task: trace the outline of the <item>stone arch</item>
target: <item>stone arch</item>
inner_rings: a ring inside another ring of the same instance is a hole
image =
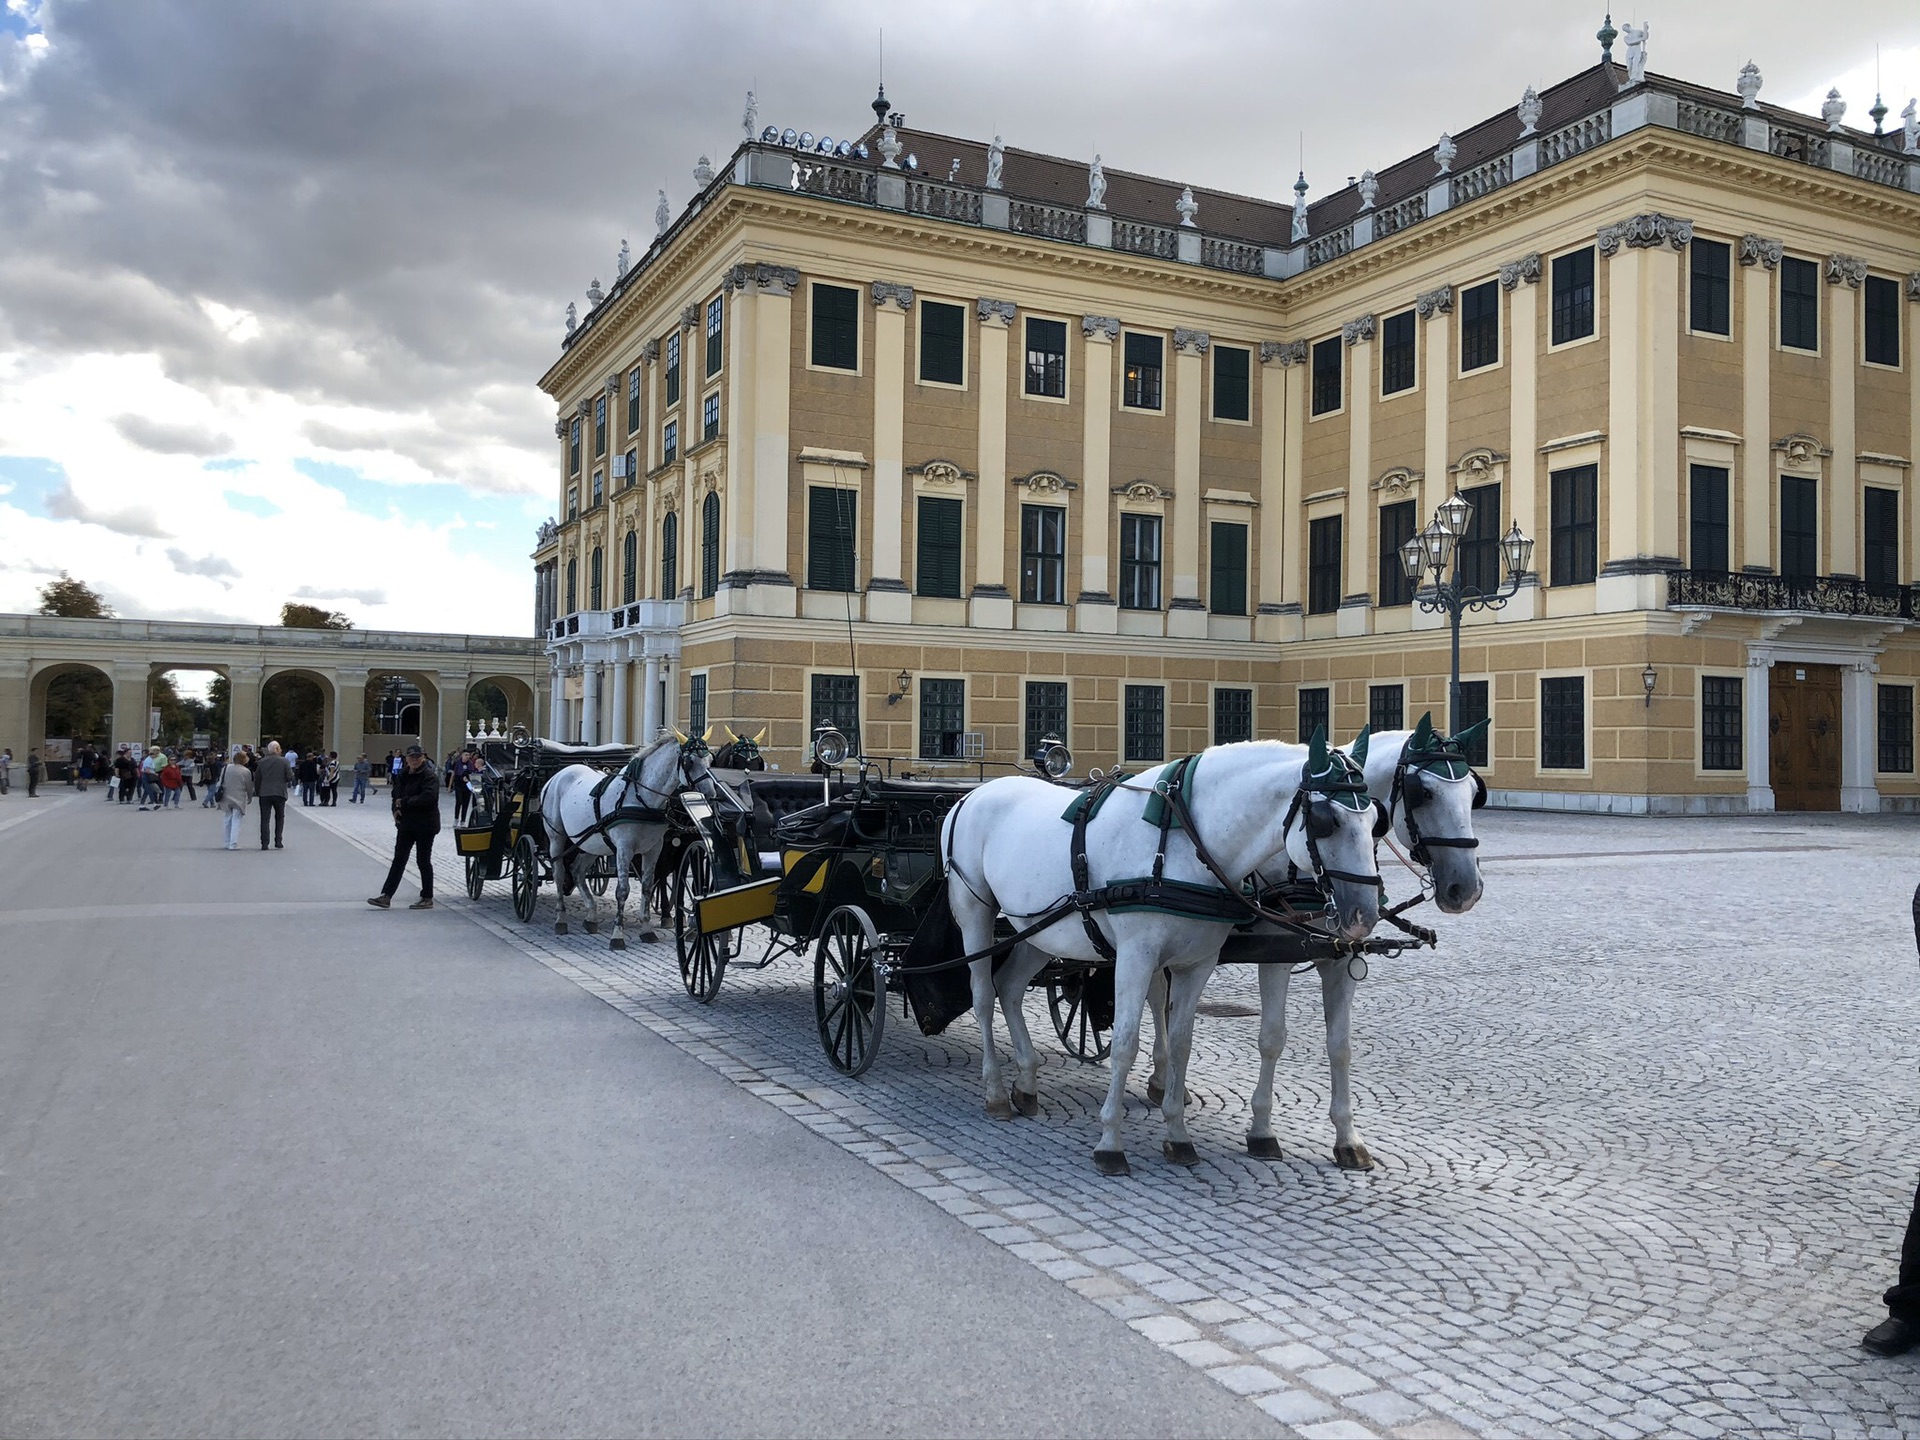
[[[526,678],[508,673],[485,673],[472,676],[467,683],[464,709],[470,714],[472,697],[484,686],[491,686],[498,690],[506,705],[504,719],[510,733],[513,726],[523,726],[530,735],[538,732],[534,687]]]
[[[286,665],[267,668],[260,680],[260,732],[257,738],[236,734],[229,739],[236,743],[279,741],[284,749],[290,746],[308,754],[312,748],[337,749],[338,691],[333,677],[324,671],[302,665]],[[289,694],[297,688],[287,682],[303,682],[319,690],[317,714],[311,709],[311,701]]]

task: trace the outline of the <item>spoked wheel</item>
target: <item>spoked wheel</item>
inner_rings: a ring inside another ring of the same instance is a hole
[[[816,947],[814,977],[816,1019],[821,1040],[831,1064],[848,1075],[859,1076],[872,1064],[881,1043],[886,1017],[884,979],[878,968],[877,933],[865,912],[855,907],[839,907],[829,914]]]
[[[590,866],[580,878],[580,883],[596,900],[605,896],[612,881],[612,861],[603,856],[597,856],[592,861]]]
[[[471,900],[477,901],[482,898],[486,881],[486,860],[481,856],[468,856],[466,860],[466,891]]]
[[[704,935],[699,928],[697,903],[711,891],[711,859],[703,844],[688,847],[679,868],[674,909],[676,947],[683,984],[690,996],[702,1003],[711,1003],[719,991],[731,949],[732,931]]]
[[[1087,991],[1094,972],[1074,969],[1047,981],[1048,1002],[1054,1028],[1068,1053],[1081,1062],[1091,1064],[1108,1059],[1111,1047],[1111,1028],[1100,1028]]]
[[[540,880],[540,862],[532,835],[521,835],[512,852],[512,870],[511,885],[515,915],[524,923],[531,923],[534,917]]]

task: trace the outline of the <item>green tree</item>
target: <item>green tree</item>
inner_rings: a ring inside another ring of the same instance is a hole
[[[57,579],[47,583],[40,591],[41,602],[38,613],[42,615],[70,618],[115,618],[113,611],[98,591],[63,570]]]
[[[280,623],[283,627],[339,631],[353,629],[352,621],[344,613],[289,600],[281,606]]]

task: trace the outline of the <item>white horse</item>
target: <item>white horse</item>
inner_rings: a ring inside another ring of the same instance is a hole
[[[1393,830],[1415,864],[1425,867],[1433,899],[1444,914],[1464,914],[1483,894],[1472,813],[1485,804],[1486,786],[1465,760],[1465,750],[1479,727],[1447,739],[1438,735],[1425,714],[1414,730],[1364,734],[1351,747],[1351,759],[1363,768],[1370,794],[1391,816]],[[1371,1170],[1374,1162],[1353,1121],[1351,1102],[1351,1006],[1357,982],[1352,961],[1343,958],[1319,964],[1330,1073],[1330,1117],[1335,1133],[1334,1160],[1341,1169]],[[1261,1075],[1251,1100],[1252,1123],[1246,1140],[1249,1155],[1278,1160],[1282,1153],[1271,1125],[1274,1073],[1286,1041],[1286,1004],[1292,967],[1276,964],[1259,966]],[[1156,1033],[1156,1073],[1163,1067]]]
[[[696,789],[712,799],[716,785],[710,775],[705,737],[690,739],[675,732],[636,752],[620,771],[610,775],[585,764],[568,765],[550,778],[541,791],[540,807],[556,882],[558,910],[555,934],[568,934],[568,896],[580,878],[584,862],[612,856],[615,864],[615,923],[610,949],[625,950],[624,911],[637,856],[643,867],[639,873],[651,876],[669,829],[664,811],[671,798],[684,789]],[[584,932],[598,934],[598,899],[583,886],[587,911]],[[643,891],[641,941],[651,942],[660,938],[649,926],[650,913]]]
[[[975,1016],[981,1028],[987,1110],[998,1118],[1037,1113],[1037,1061],[1023,1015],[1025,990],[1050,957],[1114,964],[1115,1010],[1110,1080],[1095,1163],[1104,1174],[1130,1173],[1120,1136],[1127,1076],[1136,1056],[1148,983],[1163,969],[1171,974],[1171,1080],[1162,1103],[1166,1157],[1181,1164],[1198,1163],[1185,1123],[1185,1070],[1199,995],[1236,920],[1231,904],[1219,906],[1219,918],[1122,906],[1072,911],[1019,944],[995,973],[990,959],[971,966]],[[1372,933],[1380,910],[1372,831],[1375,811],[1357,769],[1318,735],[1310,749],[1257,741],[1210,748],[1186,769],[1183,786],[1188,815],[1215,867],[1202,861],[1194,834],[1174,828],[1165,842],[1163,877],[1225,901],[1214,867],[1233,884],[1286,856],[1304,871],[1329,877],[1342,938],[1357,941]],[[1036,778],[1013,776],[984,784],[946,817],[942,839],[952,909],[968,954],[989,948],[997,914],[1025,929],[1075,893],[1070,823],[1062,814],[1074,793]],[[1087,890],[1153,876],[1163,830],[1146,819],[1155,796],[1186,761],[1143,772],[1114,789],[1086,823]],[[1017,1078],[1010,1099],[992,1037],[995,999],[1005,1011]],[[1096,945],[1088,926],[1097,926],[1103,945]]]

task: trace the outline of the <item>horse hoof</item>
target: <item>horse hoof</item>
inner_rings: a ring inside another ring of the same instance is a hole
[[[1246,1139],[1246,1151],[1250,1157],[1277,1161],[1283,1158],[1282,1150],[1276,1138],[1271,1136],[1258,1136],[1248,1135]]]
[[[1337,1166],[1344,1170],[1367,1171],[1374,1168],[1374,1161],[1364,1144],[1357,1143],[1353,1145],[1340,1145],[1335,1147],[1334,1156]]]
[[[1094,1155],[1095,1166],[1100,1175],[1114,1177],[1131,1176],[1130,1165],[1123,1151],[1111,1151],[1095,1150]]]
[[[563,921],[556,922],[554,934],[564,936],[569,934],[569,928],[567,922]]]
[[[986,1107],[986,1112],[991,1118],[1010,1121],[1014,1114],[1012,1102],[1004,1097],[988,1100]]]
[[[1201,1162],[1196,1147],[1190,1142],[1162,1141],[1163,1156],[1172,1163],[1188,1167],[1196,1166]]]
[[[624,951],[627,947],[627,942],[623,936],[615,935],[610,942],[610,949],[614,951]]]
[[[598,922],[591,920],[583,922],[583,929],[585,934],[594,935],[599,933],[599,927]]]
[[[1012,1107],[1019,1115],[1030,1118],[1037,1117],[1040,1109],[1037,1093],[1020,1091],[1016,1088],[1012,1093]]]

